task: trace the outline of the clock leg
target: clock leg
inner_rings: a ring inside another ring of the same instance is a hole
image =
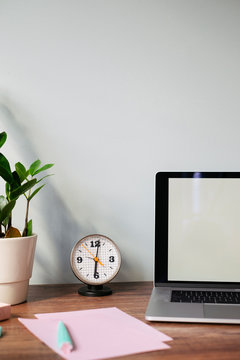
[[[108,287],[101,285],[86,285],[88,286],[84,286],[78,289],[78,293],[81,295],[86,296],[90,296],[95,297],[100,296],[104,296],[112,294],[112,290]]]

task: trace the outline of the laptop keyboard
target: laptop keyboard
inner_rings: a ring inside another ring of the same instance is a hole
[[[173,290],[172,293],[171,298],[171,302],[195,303],[208,303],[229,304],[240,304],[240,292],[222,291],[193,291],[177,290]]]

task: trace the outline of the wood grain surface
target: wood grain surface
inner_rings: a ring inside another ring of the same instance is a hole
[[[28,301],[22,304],[11,307],[12,314],[10,319],[0,322],[4,333],[0,339],[0,360],[28,360],[26,359],[46,360],[61,359],[61,357],[55,353],[33,335],[18,321],[18,317],[29,318],[34,318],[35,313],[82,310],[87,309],[110,307],[114,306],[127,313],[147,323],[157,329],[172,337],[173,341],[169,344],[172,349],[138,354],[113,359],[122,359],[141,360],[145,359],[194,360],[206,359],[211,360],[240,360],[240,325],[193,324],[181,323],[149,322],[145,321],[144,315],[152,288],[152,282],[130,282],[128,283],[112,283],[113,294],[109,296],[93,298],[80,296],[77,291],[81,284],[47,285],[30,285],[29,290]]]

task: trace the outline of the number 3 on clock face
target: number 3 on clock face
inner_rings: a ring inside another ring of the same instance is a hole
[[[96,234],[87,236],[77,242],[73,248],[71,254],[70,260],[72,269],[76,277],[84,283],[90,285],[101,285],[106,283],[112,280],[117,274],[120,268],[121,262],[121,257],[120,252],[116,244],[109,238],[105,236]]]

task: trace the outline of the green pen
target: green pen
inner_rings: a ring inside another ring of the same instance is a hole
[[[57,334],[57,342],[58,346],[65,354],[69,354],[73,349],[73,345],[72,340],[68,331],[65,325],[62,321],[59,321],[58,325]]]

